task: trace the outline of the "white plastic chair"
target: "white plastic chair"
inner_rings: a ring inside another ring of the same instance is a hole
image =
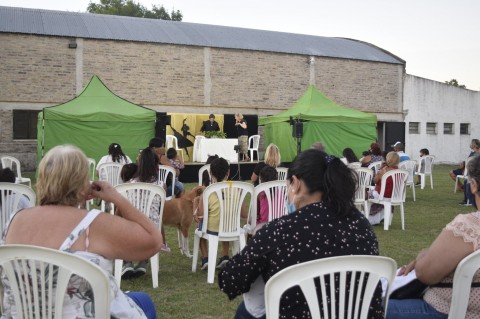
[[[247,219],[248,222],[244,226],[245,231],[250,234],[256,226],[257,216],[259,210],[258,199],[261,193],[265,192],[268,205],[268,222],[288,214],[286,202],[287,200],[287,182],[284,180],[278,180],[276,181],[272,181],[259,184],[254,189],[250,207],[249,215]]]
[[[431,189],[433,189],[433,176],[432,171],[435,157],[431,155],[426,155],[422,157],[421,157],[418,162],[418,169],[416,173],[416,174],[420,176],[421,180],[421,189],[425,189],[425,177],[430,175],[430,179]],[[420,171],[423,170],[423,173]]]
[[[184,156],[183,149],[179,148],[178,145],[178,139],[173,135],[166,135],[166,146],[167,150],[170,148],[174,148],[176,151],[181,153],[182,159],[184,159]]]
[[[174,188],[176,175],[176,171],[173,167],[165,165],[159,165],[159,172],[158,181],[162,181],[166,188],[168,187],[167,182],[168,177],[170,174],[171,178],[171,184],[170,186],[172,190],[172,195],[166,197],[166,200],[170,200],[170,199],[174,198]]]
[[[283,167],[278,167],[276,168],[278,176],[277,177],[278,180],[285,180],[287,179],[288,169],[289,168]]]
[[[477,250],[463,259],[457,266],[454,274],[453,283],[451,304],[448,319],[456,319],[465,318],[470,294],[470,288],[473,277],[480,267],[480,250]]]
[[[201,162],[200,145],[200,141],[201,139],[205,139],[205,136],[201,135],[196,135],[195,138],[193,153],[193,161],[196,162]]]
[[[97,168],[99,176],[99,180],[102,181],[106,181],[112,185],[114,187],[122,183],[121,176],[121,170],[124,164],[116,163],[106,163],[99,165]],[[102,199],[101,204],[101,210],[105,212],[105,207],[106,203]]]
[[[96,160],[92,158],[87,158],[89,167],[89,171],[91,172],[91,177],[90,181],[92,182],[95,180],[96,164]],[[86,201],[86,209],[89,211],[94,202],[94,199],[93,199]]]
[[[247,195],[250,194],[250,199],[253,194],[254,188],[250,183],[229,181],[212,184],[205,189],[203,193],[203,209],[204,213],[203,218],[202,229],[196,229],[194,233],[194,249],[192,261],[192,272],[196,272],[200,238],[208,239],[208,268],[207,283],[214,283],[214,278],[218,245],[219,241],[234,241],[234,247],[233,252],[235,253],[244,248],[246,244],[244,230],[240,225],[242,204],[245,200]],[[220,218],[218,235],[209,234],[207,231],[208,227],[208,200],[211,195],[217,197],[219,201]]]
[[[257,160],[259,159],[259,155],[258,151],[260,140],[260,135],[253,135],[249,137],[248,142],[248,149],[250,157],[250,161],[252,162],[253,160],[253,156],[254,152],[257,152]]]
[[[21,169],[20,162],[17,158],[10,156],[2,156],[0,159],[2,166],[2,168],[9,168],[13,171],[16,172],[16,183],[26,183],[28,182],[30,188],[31,186],[31,180],[30,178],[22,177],[21,173]],[[15,165],[15,169],[14,171],[13,165]]]
[[[404,230],[404,204],[406,196],[406,182],[408,178],[408,171],[400,169],[397,169],[386,172],[382,177],[381,184],[381,190],[378,199],[368,199],[366,207],[365,212],[366,217],[368,218],[371,206],[373,203],[380,204],[384,206],[384,230],[388,230],[392,220],[392,206],[400,206],[401,214],[402,230]],[[392,178],[393,186],[391,198],[385,198],[384,195],[388,178]]]
[[[110,318],[111,291],[109,279],[104,271],[97,265],[79,256],[57,250],[42,247],[25,245],[5,245],[0,247],[0,264],[9,282],[15,303],[12,307],[17,311],[17,318],[40,318],[44,319],[63,318],[63,307],[64,301],[68,304],[67,288],[72,275],[80,277],[87,281],[92,288],[94,301],[93,305],[95,318]]]
[[[210,184],[212,183],[210,172],[210,164],[205,164],[199,169],[198,176],[198,185],[201,186],[203,185],[203,173],[206,172],[207,172],[209,177],[208,177],[210,181],[209,185]]]
[[[460,180],[463,180],[461,181],[468,179],[468,162],[474,157],[472,156],[465,160],[465,166],[464,171],[462,175],[457,175],[456,178],[454,188],[454,193],[458,192],[457,191],[457,185],[458,185]]]
[[[266,318],[279,318],[280,312],[280,301],[283,293],[290,288],[298,286],[305,297],[312,318],[352,318],[367,319],[370,305],[381,278],[387,279],[390,287],[395,277],[397,265],[393,259],[387,257],[358,255],[350,255],[319,259],[290,266],[277,273],[268,280],[265,287]],[[386,314],[389,296],[387,292],[384,303]],[[315,280],[318,277],[320,286],[317,291]],[[321,313],[320,301],[323,306],[323,313]]]
[[[373,173],[372,169],[359,167],[355,169],[358,177],[358,181],[357,188],[355,194],[355,199],[354,203],[359,211],[365,215],[365,208],[367,204],[366,192],[371,185],[373,177]]]
[[[91,173],[91,181],[93,181],[95,180],[96,164],[96,160],[92,158],[87,158],[89,166],[89,170]]]
[[[21,208],[31,207],[35,206],[36,198],[35,192],[29,186],[21,184],[5,183],[0,183],[0,197],[1,201],[0,218],[0,234],[3,234],[4,228],[6,224],[10,219],[10,215],[14,212]]]
[[[417,163],[415,160],[405,160],[407,161],[400,162],[399,167],[401,169],[407,170],[409,174],[408,177],[406,184],[408,186],[412,189],[413,199],[415,202],[416,200],[415,187],[415,171]]]
[[[383,162],[381,161],[376,161],[378,162],[374,162],[369,165],[368,164],[368,168],[372,170],[374,174],[374,177],[380,168]]]
[[[158,214],[159,222],[159,231],[161,230],[165,198],[165,191],[161,186],[153,184],[137,182],[135,183],[128,183],[117,185],[115,188],[120,194],[128,199],[130,203],[148,217],[152,214]],[[151,267],[153,288],[158,288],[159,258],[159,254],[158,252],[150,258],[150,263]],[[123,260],[115,260],[114,276],[119,286],[121,282],[121,276]],[[151,206],[157,203],[159,198],[159,208]]]
[[[353,163],[348,163],[347,166],[352,169],[361,168],[361,163],[359,162],[351,162]]]

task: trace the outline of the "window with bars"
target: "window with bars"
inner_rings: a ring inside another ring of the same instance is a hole
[[[412,134],[419,134],[420,132],[420,123],[418,122],[409,122],[409,133]]]
[[[454,124],[452,123],[444,123],[443,132],[448,135],[449,134],[454,134]]]
[[[460,123],[460,134],[463,135],[469,135],[470,133],[470,124],[468,123]]]
[[[437,134],[437,123],[429,122],[427,122],[426,127],[426,133],[429,134]]]
[[[39,110],[13,110],[13,139],[37,139],[37,123]]]

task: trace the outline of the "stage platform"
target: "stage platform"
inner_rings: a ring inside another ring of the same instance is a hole
[[[252,174],[255,166],[259,162],[257,161],[249,162],[232,163],[230,166],[230,173],[229,180],[236,180],[249,181]],[[206,163],[198,162],[185,162],[185,168],[181,170],[179,180],[184,183],[198,183],[198,170]],[[240,165],[240,177],[239,179],[237,172]]]

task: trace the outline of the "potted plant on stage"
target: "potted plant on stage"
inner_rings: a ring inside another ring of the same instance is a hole
[[[226,137],[226,133],[219,131],[208,131],[206,132],[205,133],[205,137],[208,138],[221,138],[225,139]]]

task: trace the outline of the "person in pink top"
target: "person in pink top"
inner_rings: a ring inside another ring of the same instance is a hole
[[[257,226],[263,226],[264,223],[268,222],[269,213],[269,209],[268,202],[265,192],[261,192],[258,197],[259,204],[258,206],[259,208],[257,214]],[[270,166],[265,166],[260,172],[260,183],[268,182],[277,180],[278,175],[276,169]]]
[[[404,275],[415,269],[418,280],[432,287],[427,290],[422,299],[406,299],[400,300],[390,299],[386,319],[405,319],[409,318],[422,319],[447,319],[451,303],[452,289],[449,285],[453,280],[453,274],[460,261],[480,248],[480,211],[468,214],[459,214],[446,226],[430,247],[419,252],[416,259],[401,268],[399,275]],[[473,278],[468,307],[465,319],[480,318],[480,287],[476,287],[480,281],[480,271],[477,271]],[[467,164],[470,177],[470,187],[478,207],[480,207],[480,156],[476,156]],[[437,283],[442,283],[441,287],[435,287]]]

